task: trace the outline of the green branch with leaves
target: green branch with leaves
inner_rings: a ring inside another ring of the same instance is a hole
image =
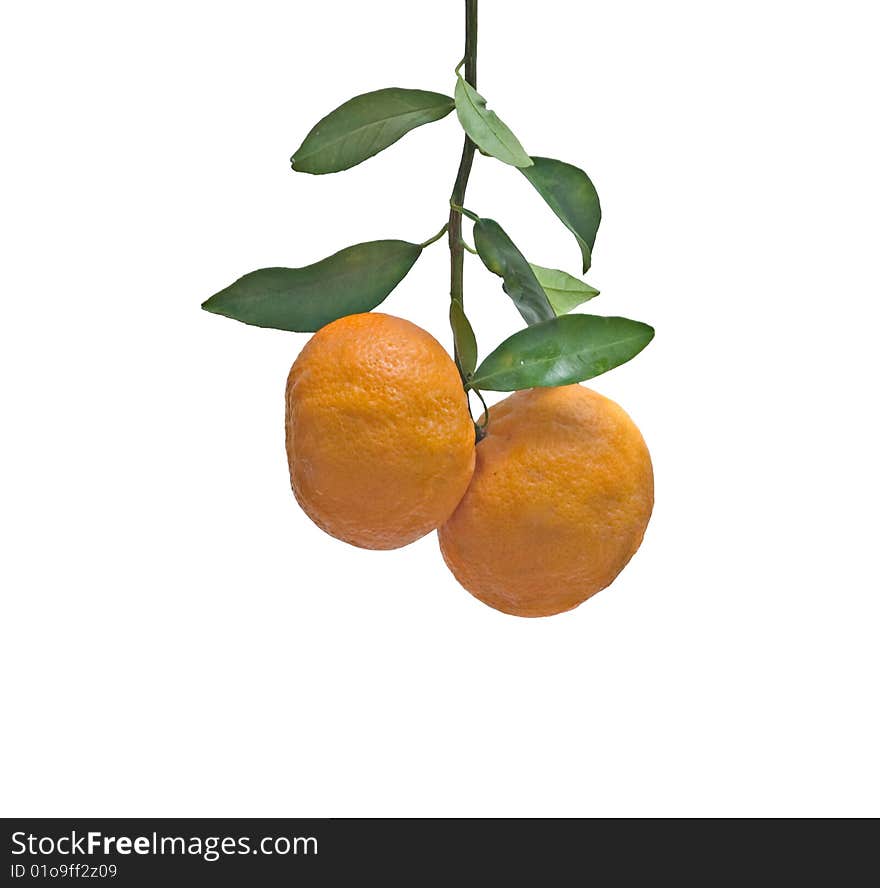
[[[519,170],[576,240],[581,255],[582,275],[589,271],[602,211],[592,180],[580,168],[556,159],[529,155],[515,135],[477,91],[477,0],[466,0],[466,55],[455,71],[454,97],[416,89],[388,88],[360,95],[339,106],[315,125],[290,160],[294,172],[321,175],[349,170],[395,144],[411,130],[443,119],[454,110],[466,138],[450,202],[448,221],[435,236],[419,244],[400,240],[378,240],[354,245],[304,268],[264,268],[245,275],[203,303],[204,309],[248,324],[291,331],[312,332],[343,316],[375,310],[401,282],[427,247],[447,234],[451,259],[451,320],[455,359],[465,388],[474,391],[512,391],[535,387],[564,385],[591,379],[630,360],[647,346],[655,333],[650,326],[631,319],[569,313],[598,295],[597,290],[572,273],[530,263],[498,222],[480,216],[463,205],[476,151]],[[500,344],[480,364],[475,333],[464,310],[464,250],[477,253],[488,271],[502,279],[502,291],[511,299],[527,326]],[[469,247],[462,234],[463,217],[473,221],[473,248]]]

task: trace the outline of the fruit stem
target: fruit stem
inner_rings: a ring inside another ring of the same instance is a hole
[[[451,279],[451,299],[463,307],[464,265],[464,252],[466,248],[473,252],[465,243],[462,234],[462,218],[465,213],[472,218],[476,217],[463,209],[466,190],[474,159],[476,146],[465,134],[463,150],[450,201],[450,213],[448,225],[448,238],[450,253]],[[475,89],[477,85],[477,44],[478,22],[478,0],[465,0],[466,14],[466,33],[464,57],[455,70],[457,76],[463,65],[465,69],[464,80]],[[457,347],[455,351],[455,362],[464,384],[465,377]],[[476,443],[485,435],[485,423],[482,427],[474,423]],[[471,407],[466,386],[469,413]],[[477,392],[478,397],[483,397]]]
[[[488,428],[490,416],[489,408],[481,392],[477,389],[472,389],[482,404],[484,411],[483,421],[479,424],[474,422],[476,443],[479,443],[486,435]]]
[[[463,206],[468,181],[472,167],[475,153],[475,144],[465,135],[462,155],[450,201],[451,205],[448,227],[451,271],[451,299],[463,305],[464,249],[462,234],[462,213],[453,207]],[[465,0],[466,12],[466,29],[465,52],[463,62],[465,69],[465,79],[472,87],[477,88],[477,44],[478,0]],[[460,365],[457,353],[455,362]]]

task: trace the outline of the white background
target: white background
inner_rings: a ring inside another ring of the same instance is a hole
[[[416,131],[379,157],[338,176],[296,176],[287,161],[315,120],[355,93],[392,85],[449,91],[462,48],[463,2],[113,2],[7,4],[0,38],[5,134],[2,145],[2,458],[0,462],[4,815],[879,815],[877,357],[880,152],[877,124],[876,8],[869,2],[500,2],[481,3],[480,89],[531,151],[581,164],[596,182],[605,210],[589,280],[603,291],[589,310],[652,322],[658,337],[643,355],[593,384],[624,405],[641,427],[654,457],[658,503],[642,549],[613,586],[572,613],[535,622],[501,615],[469,597],[445,570],[433,535],[395,553],[362,552],[322,535],[294,504],[283,451],[283,385],[305,336],[251,328],[199,311],[203,299],[254,267],[307,264],[352,243],[389,236],[423,241],[442,225],[462,139],[454,116]],[[577,271],[577,244],[513,169],[478,156],[467,205],[500,221],[532,261]],[[442,242],[431,248],[384,307],[427,327],[447,345],[447,256]],[[520,323],[498,282],[469,256],[467,298],[484,355]]]

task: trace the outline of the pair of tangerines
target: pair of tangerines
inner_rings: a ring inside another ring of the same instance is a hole
[[[617,404],[580,384],[515,392],[490,409],[485,436],[477,443],[458,369],[441,345],[427,332],[406,320],[378,313],[346,316],[320,329],[306,345],[290,370],[286,393],[286,443],[292,486],[298,502],[317,526],[345,542],[371,550],[403,547],[437,528],[443,558],[460,583],[477,598],[500,611],[522,616],[545,616],[569,610],[610,584],[640,546],[653,506],[653,474],[649,453],[637,426]]]

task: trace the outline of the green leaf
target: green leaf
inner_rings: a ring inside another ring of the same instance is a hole
[[[324,174],[346,170],[373,156],[397,141],[412,129],[445,117],[455,107],[451,97],[432,92],[398,88],[387,88],[355,97],[331,112],[314,127],[291,159],[292,168],[301,173]]]
[[[628,361],[644,349],[654,336],[654,330],[646,324],[620,317],[604,317],[576,314],[563,316],[522,330],[507,339],[483,361],[470,381],[472,388],[493,391],[514,391],[528,388],[566,385],[595,377]]]
[[[562,315],[566,314],[576,307],[599,295],[599,291],[569,273],[532,264],[531,267],[538,281],[544,290],[552,307],[557,315]]]
[[[381,240],[354,245],[316,263],[302,268],[266,268],[249,273],[203,303],[203,309],[255,326],[302,332],[313,332],[330,322],[346,315],[370,311],[380,304],[403,279],[421,254],[421,246],[398,240]]]
[[[598,195],[592,182],[582,170],[572,165],[551,158],[533,157],[534,165],[522,171],[553,211],[574,235],[581,249],[584,274],[589,269],[597,231],[601,220],[601,210]]]
[[[555,317],[555,312],[528,262],[498,223],[491,219],[481,218],[475,224],[473,229],[475,246],[485,266],[493,273],[503,278],[503,290],[509,295],[528,324],[535,324]]]
[[[474,332],[461,303],[453,299],[450,309],[450,322],[453,332],[456,357],[462,374],[466,379],[472,375],[476,367],[478,356],[477,345]]]
[[[467,134],[481,151],[515,167],[531,167],[533,162],[516,137],[494,112],[487,109],[485,99],[459,75],[455,91],[455,106],[460,123]]]

